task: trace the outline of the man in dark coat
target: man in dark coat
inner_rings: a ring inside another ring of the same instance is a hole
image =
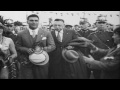
[[[47,64],[43,65],[36,65],[30,62],[28,56],[35,52],[32,50],[35,48],[33,48],[35,44],[35,43],[40,42],[42,42],[44,46],[43,45],[43,50],[49,53],[50,52],[54,50],[55,48],[55,44],[52,36],[50,32],[46,30],[44,30],[38,27],[39,23],[39,17],[35,14],[31,14],[33,15],[29,15],[27,19],[28,27],[23,31],[18,34],[16,43],[17,47],[18,52],[19,51],[21,55],[19,56],[21,64],[20,70],[19,79],[48,79],[48,73],[49,61]],[[35,31],[35,34],[32,32]]]
[[[84,60],[87,61],[85,62],[90,64],[90,68],[95,69],[101,70],[100,79],[120,79],[120,27],[119,27],[114,30],[113,40],[114,38],[114,43],[116,43],[116,46],[112,48],[107,50],[105,49],[101,49],[97,47],[92,44],[90,44],[87,46],[91,48],[91,53],[95,54],[97,53],[101,54],[100,53],[104,55],[105,56],[100,58],[102,59],[98,60],[94,59],[92,56],[88,57],[84,57]]]
[[[89,35],[88,38],[88,39],[92,40],[94,45],[100,48],[104,49],[108,49],[113,47],[114,46],[114,42],[112,37],[113,33],[114,32],[108,32],[105,27],[106,27],[106,21],[104,20],[97,20],[97,24],[96,22],[97,26],[97,30]],[[100,75],[101,71],[99,70],[93,70],[94,77],[97,79],[101,78],[100,77]],[[104,55],[100,54],[94,54],[96,55],[91,55],[97,60],[98,60]]]
[[[78,36],[75,32],[75,30],[71,30],[65,29],[64,20],[60,19],[55,19],[54,23],[53,25],[55,30],[51,32],[53,36],[55,42],[56,48],[55,50],[50,53],[50,60],[49,75],[50,79],[83,79],[87,78],[86,73],[82,73],[81,69],[85,71],[83,72],[86,72],[86,68],[81,68],[81,65],[84,65],[86,67],[85,63],[83,61],[82,64],[81,64],[78,59],[78,62],[72,64],[68,62],[65,61],[62,55],[62,50],[68,46],[68,43],[72,42],[70,41],[77,38]],[[59,32],[60,33],[60,37],[58,40]],[[70,46],[67,48],[71,49],[69,48],[74,48]]]

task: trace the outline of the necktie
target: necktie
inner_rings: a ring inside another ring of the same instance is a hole
[[[60,31],[59,31],[57,36],[57,40],[60,42],[61,42]]]
[[[35,31],[33,29],[32,34],[33,32],[32,37],[35,38],[36,34],[35,36]]]

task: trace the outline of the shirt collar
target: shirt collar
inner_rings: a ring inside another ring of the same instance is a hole
[[[63,33],[63,28],[62,30],[58,33]],[[57,33],[59,32],[55,30],[56,34]]]
[[[30,33],[31,36],[33,34],[32,30],[33,32],[33,30],[28,27],[27,27]],[[39,28],[38,28],[34,30],[35,31],[35,35],[38,35],[38,32]]]

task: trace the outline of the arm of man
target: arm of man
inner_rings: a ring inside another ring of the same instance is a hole
[[[44,49],[46,52],[50,52],[54,50],[55,50],[56,47],[55,44],[53,37],[51,33],[52,32],[46,31],[47,33],[47,45],[48,46],[44,47]]]
[[[111,59],[103,60],[104,58],[100,61],[94,60],[89,63],[91,64],[90,68],[95,69],[104,70],[109,71],[113,71],[120,68],[120,59],[119,61],[120,57],[120,53],[118,56],[117,54],[114,58],[114,59],[109,60]]]

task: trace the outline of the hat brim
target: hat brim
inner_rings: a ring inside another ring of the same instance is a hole
[[[49,56],[47,52],[45,51],[43,51],[42,54],[45,55],[45,60],[41,62],[37,63],[36,63],[31,60],[30,60],[33,64],[38,65],[46,65],[49,61]]]
[[[68,49],[63,49],[62,51],[62,55],[65,61],[66,61],[70,63],[74,63],[79,59],[70,60],[66,58],[65,54],[67,50]]]

